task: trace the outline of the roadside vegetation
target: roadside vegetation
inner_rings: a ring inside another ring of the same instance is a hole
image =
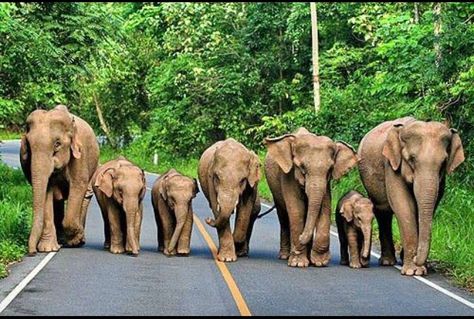
[[[31,188],[24,177],[23,173],[19,170],[15,170],[6,166],[5,164],[0,164],[0,174],[1,178],[0,187],[0,278],[6,277],[8,274],[7,266],[22,259],[27,250],[27,242],[31,224],[32,208],[32,201]]]
[[[315,133],[347,142],[356,148],[364,135],[381,122],[405,116],[442,121],[459,130],[467,160],[448,179],[445,196],[434,219],[431,261],[465,287],[473,289],[474,276],[472,246],[474,186],[474,89],[474,3],[449,2],[318,3],[319,61],[321,92],[321,110],[315,113],[313,101],[311,22],[309,3],[222,3],[210,5],[205,3],[0,3],[0,105],[0,122],[6,131],[21,128],[28,113],[37,108],[49,108],[60,103],[89,122],[98,134],[106,137],[107,143],[101,150],[101,161],[123,154],[146,170],[162,173],[171,167],[196,178],[199,155],[214,142],[232,136],[263,157],[266,151],[262,142],[265,137],[285,134],[303,126]],[[333,183],[333,204],[348,189],[356,188],[364,193],[357,171],[353,172],[338,182]],[[272,198],[264,178],[259,187],[263,198]],[[155,151],[159,156],[159,164],[154,166],[152,161]]]

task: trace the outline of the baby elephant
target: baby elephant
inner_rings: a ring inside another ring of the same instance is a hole
[[[152,200],[158,231],[158,250],[164,252],[165,255],[169,256],[178,254],[186,257],[190,252],[190,243],[193,221],[192,200],[199,191],[196,179],[192,179],[182,175],[175,170],[171,169],[155,181],[152,190]]]
[[[372,227],[372,220],[374,219],[373,204],[370,199],[364,198],[358,191],[349,191],[338,202],[336,213],[336,222],[339,234],[340,248],[340,254],[341,256],[340,265],[348,265],[352,268],[368,267],[370,258]],[[348,253],[348,245],[350,254],[350,263]]]
[[[133,256],[137,256],[139,252],[140,233],[143,211],[143,205],[142,201],[145,195],[146,189],[146,184],[144,171],[123,157],[119,157],[106,163],[97,169],[92,178],[92,186],[103,215],[105,236],[104,249],[109,249],[111,253],[119,254],[125,251]]]

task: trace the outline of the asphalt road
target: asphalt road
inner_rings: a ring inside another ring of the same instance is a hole
[[[226,278],[222,274],[203,235],[194,223],[190,256],[169,258],[157,252],[156,228],[149,189],[145,198],[140,255],[136,258],[125,255],[114,255],[102,249],[103,238],[103,222],[96,200],[92,200],[87,218],[86,233],[86,245],[81,248],[61,249],[0,315],[241,315],[240,310]],[[332,259],[329,267],[298,269],[291,268],[276,258],[279,246],[279,223],[274,212],[256,222],[250,245],[250,257],[238,259],[236,263],[225,264],[239,292],[252,315],[474,315],[473,309],[416,279],[402,276],[395,267],[378,267],[376,258],[372,257],[370,268],[355,270],[339,265],[339,250],[337,237],[331,235],[331,251]],[[47,254],[40,254],[35,257],[25,257],[24,261],[12,267],[10,277],[0,281],[0,300],[4,299],[8,294]],[[207,202],[200,192],[193,202],[194,212],[216,245],[217,235],[215,230],[204,223],[204,219],[211,215]],[[0,145],[1,159],[9,165],[18,167],[18,141]],[[438,274],[430,274],[427,279],[473,303],[474,296],[452,286]],[[157,175],[147,174],[147,185],[151,187]]]

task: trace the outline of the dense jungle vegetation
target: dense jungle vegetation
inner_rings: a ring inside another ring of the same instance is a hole
[[[321,90],[321,110],[315,113],[313,102],[310,11],[308,3],[60,3],[0,3],[0,124],[5,132],[21,132],[27,114],[37,108],[50,108],[60,102],[89,122],[98,134],[106,137],[107,143],[102,150],[104,160],[122,152],[149,170],[162,171],[174,165],[194,176],[197,161],[202,151],[217,140],[233,137],[264,156],[263,137],[285,134],[303,125],[315,133],[348,142],[356,148],[362,137],[380,122],[410,115],[420,119],[444,121],[458,130],[463,141],[466,160],[449,179],[447,191],[435,219],[431,258],[464,286],[474,288],[474,239],[474,215],[472,211],[474,183],[474,75],[474,3],[318,3],[319,63]],[[347,189],[356,187],[363,190],[356,172],[335,184],[334,201]],[[154,167],[151,160],[155,151],[160,157],[160,166]],[[268,188],[262,181],[261,192],[270,199]]]

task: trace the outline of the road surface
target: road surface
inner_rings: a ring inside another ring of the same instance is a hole
[[[378,267],[376,258],[372,257],[370,268],[355,270],[339,265],[338,239],[333,232],[331,236],[331,262],[328,267],[299,269],[291,268],[276,258],[279,247],[279,224],[276,214],[272,213],[256,221],[250,247],[250,257],[238,259],[236,263],[215,263],[211,247],[217,244],[216,230],[203,222],[211,213],[202,192],[193,201],[195,220],[193,231],[190,256],[169,258],[157,252],[156,227],[148,189],[144,202],[144,218],[142,227],[141,252],[137,258],[125,255],[114,255],[102,249],[103,238],[103,222],[96,200],[92,200],[87,218],[86,233],[86,245],[81,248],[62,249],[56,254],[39,254],[34,257],[25,257],[24,261],[11,267],[11,275],[0,282],[0,299],[6,307],[0,315],[246,315],[474,315],[474,296],[452,286],[440,275],[431,274],[423,281],[400,275],[400,271],[393,267]],[[18,167],[19,141],[9,141],[0,146],[3,161],[14,167]],[[45,265],[40,272],[16,295],[11,292],[42,260]],[[157,176],[153,174],[147,174],[147,184],[150,189]],[[450,292],[440,292],[444,288]]]

